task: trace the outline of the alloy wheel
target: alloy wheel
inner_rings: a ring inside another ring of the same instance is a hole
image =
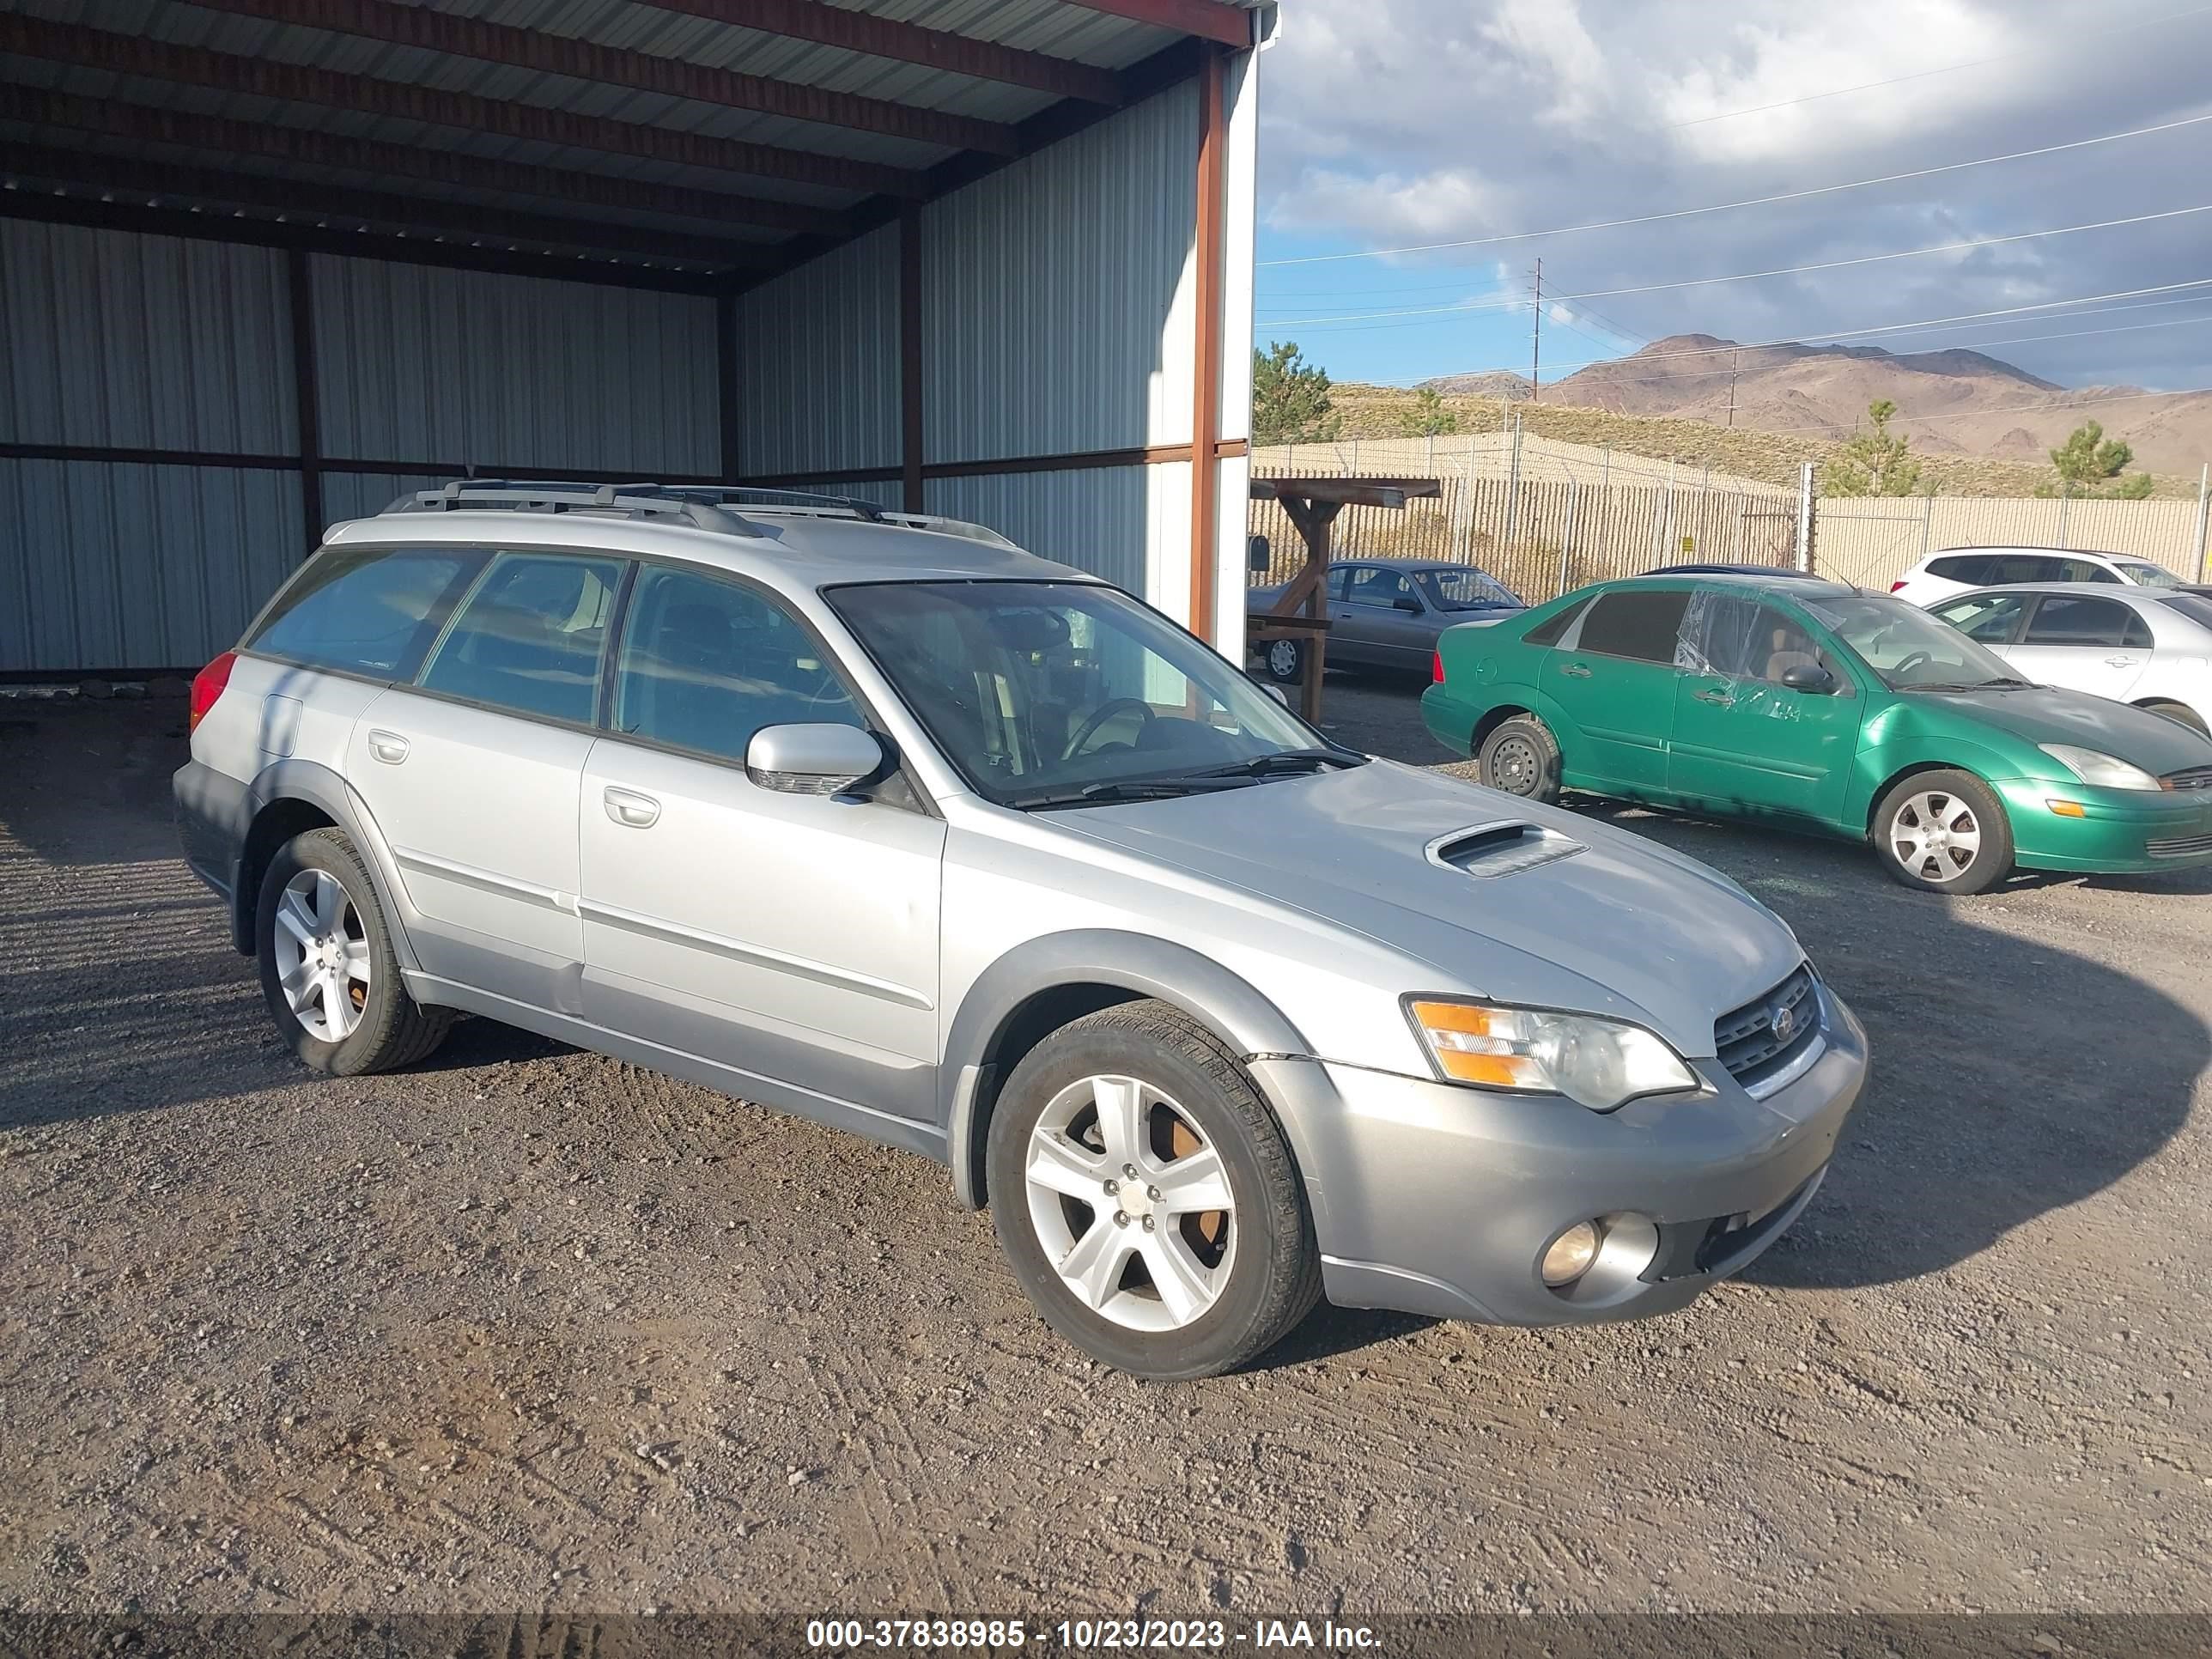
[[[325,870],[303,868],[288,882],[277,903],[270,944],[281,989],[294,1016],[310,1036],[326,1042],[342,1042],[357,1028],[366,1009],[372,978],[370,949],[361,913],[340,881]]]
[[[1954,880],[1971,868],[1980,852],[1983,830],[1972,808],[1960,796],[1942,791],[1925,791],[1908,797],[1893,816],[1886,841],[1893,855],[1905,871],[1930,884]]]
[[[1232,1273],[1237,1241],[1234,1200],[1221,1157],[1187,1112],[1158,1088],[1128,1076],[1094,1076],[1071,1084],[1048,1102],[1031,1133],[1024,1164],[1029,1216],[1048,1261],[1069,1291],[1088,1309],[1125,1328],[1150,1332],[1176,1330],[1201,1318],[1218,1300]]]

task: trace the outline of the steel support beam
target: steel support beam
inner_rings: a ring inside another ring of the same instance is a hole
[[[1010,153],[1014,136],[1006,125],[617,47],[391,0],[194,0],[210,9],[530,70],[940,146]]]
[[[258,210],[314,223],[331,219],[354,220],[410,234],[435,233],[477,242],[538,244],[690,265],[744,270],[758,268],[771,257],[770,249],[599,220],[572,219],[444,199],[422,198],[197,166],[140,161],[100,152],[18,145],[0,153],[0,178],[14,177],[97,191]]]
[[[729,25],[1007,84],[1111,106],[1125,101],[1117,75],[1111,70],[810,0],[647,0],[657,7]]]
[[[556,108],[186,46],[13,13],[0,14],[0,52],[110,72],[514,138],[863,193],[915,194],[922,182],[913,170],[575,112]],[[765,212],[787,214],[792,204],[768,202]]]
[[[1252,14],[1244,8],[1215,0],[1070,0],[1073,4],[1241,50],[1252,45]]]
[[[720,223],[750,223],[779,229],[822,232],[826,226],[843,227],[844,216],[797,204],[765,202],[685,186],[496,160],[281,125],[261,124],[17,87],[0,86],[0,118],[99,133],[131,142],[242,155],[383,177],[397,176],[504,196],[528,196],[592,210],[653,213]]]
[[[1196,261],[1188,628],[1201,639],[1213,642],[1218,567],[1220,397],[1223,364],[1224,239],[1226,202],[1226,53],[1215,46],[1206,51],[1200,71],[1194,250]]]
[[[902,506],[909,513],[924,513],[924,419],[922,380],[923,274],[921,210],[917,204],[903,204],[898,222],[899,343],[900,352]]]

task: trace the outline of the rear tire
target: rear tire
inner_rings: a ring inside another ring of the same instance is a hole
[[[1542,720],[1530,714],[1504,720],[1485,737],[1476,751],[1480,780],[1485,786],[1510,795],[1549,805],[1558,802],[1560,790],[1561,752],[1556,739]]]
[[[1115,1006],[1072,1023],[1044,1039],[1014,1067],[991,1119],[987,1147],[988,1187],[997,1232],[1014,1273],[1048,1324],[1078,1348],[1118,1370],[1162,1381],[1206,1377],[1246,1364],[1283,1339],[1320,1298],[1320,1256],[1302,1182],[1279,1126],[1225,1045],[1172,1006],[1150,1000]]]
[[[1981,893],[2007,876],[2014,866],[2014,844],[2008,815],[1998,796],[1977,776],[1954,769],[1917,773],[1901,781],[1887,792],[1875,811],[1871,841],[1882,866],[1896,879],[1916,890],[1963,896]]]
[[[407,992],[374,884],[351,840],[337,829],[319,829],[296,836],[276,852],[265,873],[256,911],[255,941],[262,989],[279,1030],[295,1054],[312,1070],[349,1077],[399,1067],[420,1061],[441,1042],[455,1018],[453,1010],[417,1005]]]
[[[2147,711],[2167,718],[2206,735],[2212,735],[2212,727],[2209,727],[2206,720],[2194,709],[2185,704],[2167,701],[2154,701],[2138,705]]]

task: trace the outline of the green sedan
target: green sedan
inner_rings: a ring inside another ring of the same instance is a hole
[[[1451,750],[1476,757],[1483,783],[1510,794],[1549,802],[1565,788],[1870,842],[1892,875],[1913,888],[1952,894],[1980,892],[2018,866],[2074,872],[2151,872],[2212,863],[2212,738],[2167,718],[2093,696],[2027,684],[1990,652],[1910,603],[1798,576],[1641,577],[1593,586],[1494,623],[1456,626],[1443,634],[1423,711],[1429,732]]]

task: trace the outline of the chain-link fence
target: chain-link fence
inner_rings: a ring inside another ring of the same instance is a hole
[[[2202,503],[2183,500],[2115,500],[1919,497],[1916,498],[1822,498],[1815,503],[1814,564],[1819,573],[1874,589],[1886,588],[1920,560],[1948,548],[2014,546],[2092,550],[2146,558],[2191,580],[2204,580],[2206,519]]]

